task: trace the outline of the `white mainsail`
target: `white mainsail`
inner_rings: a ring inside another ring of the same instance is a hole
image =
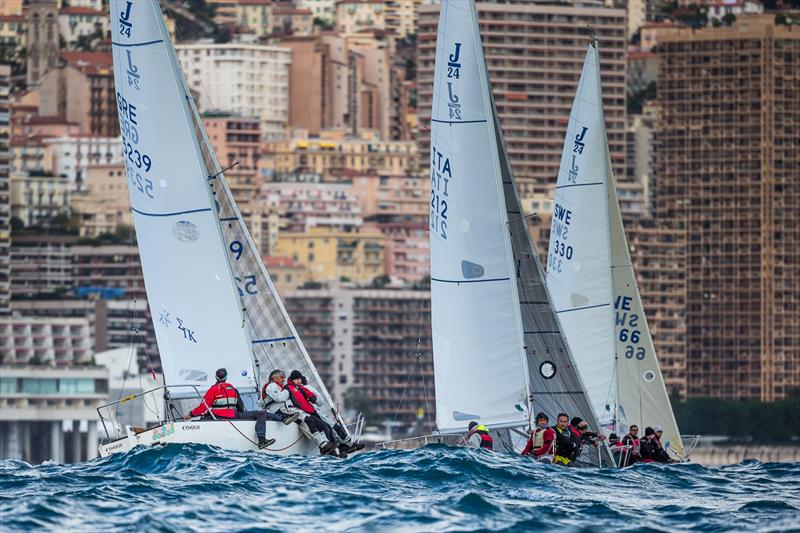
[[[129,187],[148,297],[154,318],[156,334],[167,384],[210,385],[216,368],[226,366],[233,385],[253,388],[266,382],[271,369],[300,370],[321,395],[322,406],[337,415],[334,403],[310,359],[279,298],[228,187],[179,66],[163,20],[158,0],[111,0],[115,74],[123,142],[133,155],[128,157]],[[177,318],[192,334],[184,338],[174,332]],[[138,154],[149,156],[146,171],[140,170]]]
[[[523,347],[521,319],[500,173],[498,152],[488,83],[473,1],[443,1],[438,29],[431,127],[430,243],[433,347],[436,394],[437,428],[443,432],[465,431],[470,419],[497,427],[527,425],[529,417],[527,367]]]
[[[173,53],[158,1],[112,0],[112,36],[118,109],[130,196],[144,276],[166,383],[195,385],[201,388],[214,383],[214,369],[227,365],[232,384],[239,386],[255,386],[249,338],[242,326],[242,313],[227,258],[212,197],[205,183],[208,176],[195,133],[187,100],[171,58]]]
[[[556,188],[548,258],[547,284],[572,352],[590,397],[595,414],[608,431],[626,432],[629,424],[662,426],[672,449],[681,455],[683,448],[668,398],[637,288],[619,208],[605,129],[598,52],[595,41],[589,46],[570,117]]]

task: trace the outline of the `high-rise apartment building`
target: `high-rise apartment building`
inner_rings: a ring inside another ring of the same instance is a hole
[[[560,161],[568,119],[589,40],[585,26],[592,25],[596,30],[600,53],[606,123],[612,160],[618,180],[624,176],[625,140],[626,10],[606,7],[599,1],[570,4],[530,1],[490,2],[478,1],[478,15],[487,64],[500,119],[513,169],[524,198],[537,194],[552,196],[550,186],[554,186]],[[426,128],[430,120],[436,40],[439,5],[421,5],[418,9],[418,114],[420,122],[420,154],[429,153],[429,135]]]
[[[430,291],[405,288],[369,289],[335,286],[330,288],[311,290],[302,289],[288,293],[285,298],[286,307],[322,378],[336,401],[367,410],[368,424],[378,425],[397,416],[397,421],[408,425],[415,422],[421,408],[427,420],[435,420],[433,369],[431,353]]]
[[[687,395],[772,400],[789,397],[800,385],[800,159],[798,155],[798,129],[800,125],[800,33],[796,27],[776,25],[772,16],[740,17],[734,26],[699,30],[667,29],[658,34],[661,69],[658,88],[661,111],[654,197],[656,218],[670,233],[665,237],[680,249],[680,258],[671,270],[684,273],[682,282],[685,299]]]
[[[10,65],[0,64],[0,315],[4,315],[10,312],[9,304],[10,300],[10,223],[11,213],[10,182],[11,162],[10,139],[10,113],[9,100],[11,69]]]
[[[190,88],[196,94],[198,106],[201,111],[223,111],[247,117],[257,117],[261,122],[261,132],[264,137],[281,135],[288,122],[289,104],[289,67],[292,61],[291,51],[283,47],[256,44],[200,42],[176,45],[176,52]]]
[[[390,120],[391,82],[390,56],[387,43],[366,34],[351,38],[327,33],[314,36],[286,37],[280,41],[280,45],[292,50],[289,122],[290,127],[302,128],[315,135],[326,129],[335,129],[356,134],[364,130],[376,131],[382,139],[388,139],[392,125]]]

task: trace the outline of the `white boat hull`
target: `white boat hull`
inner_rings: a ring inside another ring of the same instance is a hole
[[[99,446],[99,453],[102,458],[113,454],[125,452],[136,446],[149,446],[182,443],[205,444],[236,451],[255,451],[277,455],[320,455],[317,445],[302,434],[297,424],[285,425],[279,422],[267,422],[267,438],[273,438],[277,441],[266,449],[258,449],[254,421],[224,421],[204,420],[202,421],[183,421],[169,422],[138,433],[128,426],[126,437]]]

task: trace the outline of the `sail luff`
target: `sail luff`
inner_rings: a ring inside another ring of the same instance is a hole
[[[610,198],[612,189],[616,197],[613,169],[611,162],[604,112],[600,63],[600,57],[596,37],[592,34],[590,47],[594,50],[596,66],[594,70],[596,78],[595,85],[597,93],[596,97],[598,104],[600,135],[605,157],[604,185],[606,194],[606,198]],[[608,237],[607,261],[609,266],[608,275],[608,294],[609,302],[615,302],[615,294],[613,280],[613,248],[611,216],[611,208],[608,201],[603,203],[606,214]],[[615,370],[612,375],[612,386],[615,392],[613,399],[614,405],[610,408],[613,415],[613,426],[616,430],[617,423],[619,396],[619,380],[618,363],[619,355],[617,351],[617,337],[615,329],[611,341],[611,353],[614,354]],[[615,318],[614,307],[609,305],[609,318],[613,325]]]

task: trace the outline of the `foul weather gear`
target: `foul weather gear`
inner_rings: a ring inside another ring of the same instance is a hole
[[[211,412],[215,417],[231,419],[236,417],[237,411],[244,411],[244,406],[237,390],[231,384],[224,382],[219,382],[209,388],[204,397],[204,402],[199,405],[190,412],[191,416],[201,416],[207,413],[207,406],[211,407]]]
[[[285,390],[289,391],[290,398],[294,406],[306,413],[315,415],[316,411],[310,400],[312,398],[317,399],[312,395],[301,385],[297,385],[291,382],[286,382]]]
[[[557,426],[551,426],[555,433],[555,450],[554,463],[565,465],[567,465],[571,462],[576,449],[576,445],[571,435],[569,428],[562,429]]]
[[[555,446],[556,434],[552,427],[547,427],[543,428],[536,428],[532,433],[521,455],[528,455],[533,454],[536,459],[542,461],[553,462],[555,454]]]
[[[479,447],[484,449],[493,450],[493,439],[491,436],[487,427],[483,425],[476,425],[470,432],[468,438],[473,434],[477,434],[480,440],[479,443]]]

